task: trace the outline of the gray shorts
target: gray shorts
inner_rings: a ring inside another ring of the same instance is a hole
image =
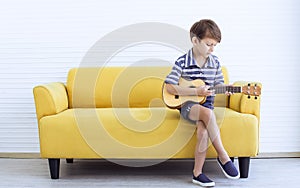
[[[199,103],[191,101],[189,101],[185,103],[179,110],[182,117],[187,120],[194,124],[197,124],[197,121],[193,120],[190,119],[189,116],[190,111],[192,107],[193,106],[197,104],[199,104]],[[213,105],[210,104],[212,103],[208,103],[206,102],[202,104],[201,105],[205,107],[213,110],[214,109]]]

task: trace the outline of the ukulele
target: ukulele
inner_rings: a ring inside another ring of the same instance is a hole
[[[200,104],[204,103],[206,101],[206,97],[204,96],[191,95],[185,96],[187,95],[173,95],[168,92],[166,88],[166,84],[164,82],[162,90],[163,94],[163,100],[167,107],[168,107],[172,109],[176,109],[181,108],[182,105],[188,101],[191,101],[196,102]],[[242,93],[247,94],[249,99],[251,95],[256,97],[255,98],[261,94],[261,88],[255,84],[251,86],[251,84],[247,84],[249,85],[241,86],[222,86],[210,87],[209,90],[212,90],[214,94],[220,94],[228,92],[235,93]],[[196,88],[201,86],[205,86],[205,83],[201,80],[199,79],[188,81],[184,79],[180,79],[179,82],[179,86],[191,88]]]

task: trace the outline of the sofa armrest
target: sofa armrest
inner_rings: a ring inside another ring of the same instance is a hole
[[[35,104],[37,117],[38,121],[44,116],[56,114],[67,109],[68,107],[68,100],[66,88],[64,84],[63,83],[55,82],[56,83],[51,83],[37,86],[33,89]]]
[[[235,94],[230,96],[229,103],[229,108],[230,108],[241,113],[245,113],[255,115],[258,119],[259,121],[260,117],[260,103],[261,97],[259,96],[250,96],[250,99],[249,96],[247,94],[239,93],[235,93]],[[255,84],[261,88],[262,88],[262,84],[258,82],[253,82],[237,81],[239,82],[234,82],[233,86],[247,86],[249,82],[252,85],[250,86],[254,86]]]

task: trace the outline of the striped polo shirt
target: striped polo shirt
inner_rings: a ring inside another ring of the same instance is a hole
[[[179,84],[179,79],[182,78],[187,80],[191,80],[200,79],[205,82],[206,85],[211,86],[215,86],[219,84],[224,84],[224,78],[222,72],[221,66],[219,62],[217,57],[211,54],[208,56],[207,61],[204,65],[203,67],[199,67],[196,61],[193,57],[192,49],[190,49],[187,53],[180,57],[175,61],[175,65],[173,66],[172,70],[165,80],[165,83],[177,85]],[[209,105],[213,105],[214,97],[211,96],[206,98],[206,103],[212,103]]]

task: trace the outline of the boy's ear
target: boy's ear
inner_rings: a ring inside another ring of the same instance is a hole
[[[195,36],[191,38],[193,39],[191,40],[193,44],[195,44],[196,45],[199,41],[199,39]]]

